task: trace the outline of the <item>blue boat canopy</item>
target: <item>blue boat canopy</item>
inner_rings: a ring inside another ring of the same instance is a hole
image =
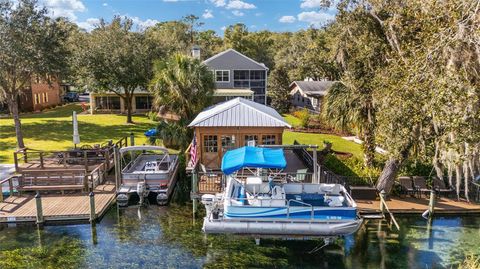
[[[241,169],[246,167],[259,168],[271,168],[282,169],[286,167],[286,160],[284,154],[283,149],[262,148],[245,146],[234,150],[227,151],[224,155],[222,161],[221,168],[222,172],[228,175],[233,173]]]

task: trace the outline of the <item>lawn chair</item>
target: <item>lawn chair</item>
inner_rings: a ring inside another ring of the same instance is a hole
[[[432,190],[427,186],[426,180],[424,177],[420,176],[414,176],[413,179],[414,186],[416,190],[420,195],[420,199],[422,197],[422,193],[428,193]]]
[[[402,176],[398,178],[398,182],[402,193],[403,193],[406,195],[415,195],[416,191],[416,190],[413,185],[412,178],[408,176]]]
[[[447,188],[445,181],[437,177],[433,177],[433,186],[434,190],[439,194],[440,197],[443,193],[444,194],[447,196],[445,197],[449,197],[449,195],[455,191],[454,188],[451,187]]]
[[[288,179],[293,182],[303,182],[305,181],[308,170],[307,168],[303,169],[298,169],[295,176],[288,176]]]

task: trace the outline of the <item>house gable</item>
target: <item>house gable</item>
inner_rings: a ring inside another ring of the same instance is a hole
[[[229,49],[225,51],[211,57],[203,62],[206,65],[213,70],[269,70],[264,64],[259,63],[252,59],[240,53],[233,49]]]

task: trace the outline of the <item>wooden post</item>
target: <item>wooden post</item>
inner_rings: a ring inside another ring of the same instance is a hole
[[[432,218],[434,213],[435,204],[436,196],[435,190],[432,189],[430,192],[429,209],[428,208],[429,212],[429,218]]]
[[[3,202],[4,201],[3,188],[3,184],[0,184],[0,202]]]
[[[84,161],[85,171],[87,174],[88,170],[88,163],[87,152],[85,149],[84,154],[83,158],[84,156]]]
[[[115,178],[115,186],[117,191],[118,191],[120,186],[120,182],[119,165],[120,165],[118,153],[118,147],[116,146],[114,146],[114,160]]]
[[[385,208],[384,202],[385,203],[386,203],[385,199],[386,195],[386,193],[383,189],[380,193],[380,210],[382,214],[384,214]]]
[[[18,160],[18,153],[16,152],[14,152],[14,160],[15,170],[18,174],[19,171]]]
[[[36,223],[39,224],[43,224],[44,220],[42,204],[41,197],[39,192],[37,192],[35,196],[36,204]]]
[[[198,175],[196,169],[193,169],[192,174],[192,191],[193,197],[192,201],[193,209],[193,216],[195,217],[197,212],[198,206],[198,202],[196,196],[197,194],[198,196]]]
[[[107,149],[104,151],[106,164],[106,169],[107,171],[110,170],[110,153],[109,149]]]
[[[94,223],[96,221],[95,204],[95,196],[93,191],[89,193],[90,209],[90,219],[89,217],[90,223]]]
[[[39,154],[40,162],[40,166],[43,170],[44,166],[43,153],[43,152],[40,152]]]
[[[134,140],[134,133],[132,133],[134,132],[130,133],[130,142],[131,146],[134,146],[135,145]]]
[[[25,147],[23,150],[24,157],[23,155],[24,159],[24,162],[27,163],[28,161],[27,153],[27,149]]]
[[[8,181],[9,185],[9,195],[10,197],[13,196],[13,177],[10,177]]]
[[[315,148],[313,148],[313,177],[312,182],[319,183],[320,183],[320,181],[318,177],[318,170],[317,153],[317,149]]]

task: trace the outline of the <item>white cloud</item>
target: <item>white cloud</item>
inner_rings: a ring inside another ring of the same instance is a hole
[[[217,7],[222,7],[226,5],[226,1],[224,0],[210,0],[210,2],[214,4]]]
[[[304,12],[300,13],[297,17],[299,21],[306,22],[310,24],[311,25],[317,26],[321,26],[327,22],[334,19],[334,15],[333,15],[323,12],[309,11],[311,12]]]
[[[232,14],[238,17],[239,17],[246,15],[242,12],[238,10],[234,10],[233,9]]]
[[[212,10],[206,9],[205,8],[204,14],[203,12],[202,16],[204,19],[214,18],[214,16]]]
[[[79,27],[84,29],[89,32],[96,28],[99,25],[100,21],[99,19],[95,18],[88,18],[86,21],[77,23]]]
[[[226,9],[254,9],[257,7],[253,4],[244,2],[245,1],[237,0],[232,0],[226,5]]]
[[[296,19],[294,16],[282,16],[279,20],[279,22],[284,23],[293,23],[297,20]]]
[[[101,5],[105,7],[109,5],[107,3],[104,3]]]
[[[132,18],[133,23],[139,26],[140,29],[142,30],[149,27],[155,26],[160,21],[153,19],[151,19],[143,20],[138,17],[130,17],[131,20]]]
[[[302,0],[302,2],[300,6],[302,8],[318,8],[325,7],[325,0]]]
[[[83,12],[86,10],[85,6],[81,0],[44,0],[43,3],[48,9],[50,16],[55,18],[58,17],[66,17],[72,21],[76,21],[77,17],[75,14],[77,12]]]
[[[222,26],[220,29],[223,31],[224,31],[228,28],[226,26]]]

